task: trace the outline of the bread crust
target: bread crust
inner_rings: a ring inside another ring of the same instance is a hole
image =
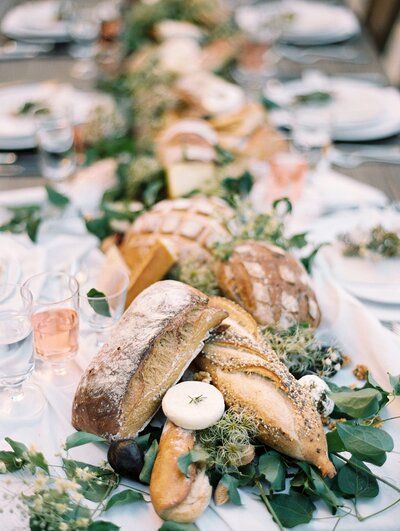
[[[221,262],[217,268],[217,278],[220,287],[227,297],[237,302],[242,306],[262,325],[278,325],[284,328],[300,322],[307,322],[313,328],[317,327],[320,321],[320,312],[315,295],[310,285],[310,280],[305,269],[296,258],[280,248],[265,242],[253,241],[249,240],[237,246],[229,259],[225,262]]]
[[[243,334],[243,319],[239,318],[241,325],[237,326],[239,314],[234,310],[214,333],[203,349],[202,354],[195,361],[195,366],[210,375],[211,381],[222,393],[227,405],[237,407],[248,412],[258,426],[258,438],[267,445],[294,458],[305,460],[317,466],[323,474],[332,477],[336,474],[335,469],[328,457],[326,439],[320,417],[313,404],[310,396],[291,374],[286,367],[261,339],[255,336],[251,337],[248,333]],[[237,322],[224,330],[224,324],[230,321]]]
[[[179,457],[191,450],[194,446],[195,440],[194,432],[179,427],[167,420],[161,437],[157,456],[152,471],[150,485],[150,495],[153,506],[158,515],[165,520],[171,520],[182,523],[194,522],[203,512],[208,505],[211,497],[212,490],[207,477],[204,472],[194,464],[189,465],[187,477],[180,470],[178,466]]]
[[[133,437],[145,427],[157,410],[165,393],[169,387],[178,381],[187,367],[201,349],[209,331],[220,323],[227,314],[222,311],[208,307],[208,298],[197,290],[179,282],[171,281],[162,281],[154,284],[145,290],[134,300],[117,325],[109,341],[94,358],[82,376],[75,395],[72,412],[72,423],[76,429],[90,432],[109,438]]]
[[[153,245],[155,240],[162,237],[177,256],[178,263],[190,257],[206,262],[212,262],[210,250],[214,242],[229,240],[229,233],[225,226],[225,221],[233,217],[233,211],[225,202],[217,198],[210,198],[198,196],[192,198],[161,201],[150,210],[138,217],[129,230],[121,246],[122,254],[128,253],[131,247],[147,248]]]

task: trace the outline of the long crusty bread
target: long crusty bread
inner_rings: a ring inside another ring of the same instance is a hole
[[[223,304],[223,299],[217,298],[217,305],[219,309],[225,308],[229,313],[229,318],[221,324],[204,347],[202,354],[195,361],[195,365],[202,371],[209,373],[213,384],[221,391],[228,406],[234,406],[248,412],[258,425],[259,438],[269,446],[292,457],[304,460],[316,465],[323,474],[331,477],[335,475],[335,469],[328,457],[326,440],[321,420],[307,392],[289,372],[273,352],[268,349],[262,341],[258,339],[251,324],[247,329],[247,333],[242,332],[245,317],[240,317],[237,308],[230,312],[230,300]],[[224,330],[224,324],[230,320],[236,322]]]
[[[132,303],[116,327],[109,341],[94,358],[84,373],[77,389],[73,405],[72,422],[75,428],[110,438],[132,437],[142,430],[156,412],[166,391],[179,380],[185,370],[201,349],[204,341],[211,330],[219,324],[228,313],[209,306],[209,298],[190,286],[174,281],[160,281],[145,289]]]
[[[182,523],[194,522],[203,512],[210,502],[212,490],[205,471],[193,464],[189,465],[187,477],[178,468],[178,458],[192,449],[195,442],[194,432],[179,427],[167,420],[161,437],[157,456],[153,467],[150,484],[150,495],[154,509],[161,518]]]

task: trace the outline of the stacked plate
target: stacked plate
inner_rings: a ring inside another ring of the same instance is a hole
[[[286,83],[282,87],[286,94],[288,101],[300,95],[309,94],[316,91],[327,90],[331,96],[331,102],[327,104],[330,108],[332,119],[332,139],[338,141],[362,141],[375,140],[391,136],[400,132],[400,93],[396,88],[376,86],[370,83],[349,78],[330,78],[326,80],[324,86],[310,84],[306,78]],[[270,115],[276,125],[290,127],[290,116],[281,112]],[[271,98],[267,88],[264,92],[266,97]]]
[[[330,44],[345,41],[359,33],[360,29],[359,23],[353,12],[343,6],[333,6],[318,2],[308,2],[300,0],[284,0],[258,4],[254,6],[245,6],[237,10],[236,18],[240,27],[247,32],[256,36],[261,34],[264,28],[278,24],[282,26],[281,40],[291,44],[302,45],[319,45]]]
[[[93,109],[99,106],[109,106],[114,104],[109,96],[103,94],[78,91],[69,85],[52,82],[31,84],[9,85],[0,87],[0,149],[8,149],[13,150],[34,148],[36,145],[34,120],[31,114],[21,114],[21,110],[26,103],[39,103],[54,110],[69,108],[74,124],[84,123]]]
[[[61,2],[54,0],[45,0],[34,2],[27,2],[19,5],[8,11],[4,17],[1,24],[1,32],[10,38],[18,40],[25,40],[35,42],[66,42],[70,40],[66,25],[64,21],[60,20],[60,10]]]
[[[317,263],[322,267],[327,268],[335,280],[345,289],[364,303],[379,320],[391,322],[400,322],[400,258],[387,258],[379,256],[349,257],[343,255],[343,243],[336,239],[339,234],[356,230],[365,230],[374,226],[381,224],[388,229],[396,230],[400,229],[400,214],[390,209],[377,210],[373,209],[364,209],[359,211],[328,217],[318,223],[313,236],[314,241],[331,241],[330,245],[323,247],[319,254]]]

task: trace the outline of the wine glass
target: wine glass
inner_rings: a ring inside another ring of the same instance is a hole
[[[97,68],[94,59],[96,52],[96,44],[100,35],[101,26],[101,22],[98,10],[98,0],[70,0],[66,17],[67,28],[73,43],[70,48],[70,52],[71,56],[78,60],[74,65],[71,71],[71,76],[77,79],[90,81],[97,77]]]
[[[16,284],[0,284],[0,385],[3,389],[0,395],[0,416],[16,420],[34,416],[41,412],[45,404],[45,400],[39,388],[34,384],[25,385],[26,381],[34,369],[34,356],[31,321],[32,303],[32,295],[27,288]]]
[[[39,110],[34,114],[34,118],[39,156],[39,162],[42,175],[51,182],[62,182],[69,178],[74,172],[76,168],[76,154],[74,146],[74,128],[70,114],[67,109],[49,110],[45,112]]]
[[[79,306],[79,284],[75,278],[61,272],[46,272],[35,275],[27,280],[24,285],[32,294],[33,299],[32,318],[35,352],[37,357],[52,368],[50,376],[57,385],[66,386],[74,383],[76,375],[70,362],[76,355],[78,351],[79,318],[78,314]]]
[[[126,270],[118,266],[110,266],[103,269],[92,270],[86,271],[85,279],[82,279],[81,286],[81,315],[85,322],[95,333],[97,348],[103,346],[116,322],[120,319],[124,311],[129,280]]]

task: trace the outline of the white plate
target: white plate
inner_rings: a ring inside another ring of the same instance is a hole
[[[328,78],[326,87],[308,86],[302,79],[289,82],[284,85],[289,97],[306,93],[316,90],[330,90],[333,94],[333,101],[329,104],[333,119],[332,138],[336,141],[366,141],[384,138],[400,133],[400,94],[398,90],[391,87],[380,87],[367,82],[343,78]],[[270,114],[276,125],[290,127],[290,116],[286,113],[279,112]],[[268,91],[264,93],[268,98]]]
[[[287,5],[294,11],[294,19],[292,24],[283,32],[282,39],[289,43],[303,45],[320,45],[341,42],[350,38],[358,33],[360,29],[358,21],[354,14],[347,8],[340,6],[332,6],[316,2],[306,2],[298,0],[288,0]]]
[[[293,20],[284,29],[280,39],[288,43],[303,45],[317,45],[330,44],[347,40],[357,34],[361,30],[358,21],[353,12],[343,6],[332,6],[317,2],[305,2],[301,0],[284,0],[280,2],[263,3],[253,6],[245,6],[237,10],[236,17],[239,26],[248,33],[256,35],[261,33],[264,27],[268,28],[270,20],[278,15],[288,15],[293,16]]]
[[[58,15],[60,2],[53,0],[43,0],[45,1],[27,2],[17,6],[9,10],[4,17],[1,24],[1,32],[10,37],[16,39],[24,39],[33,41],[48,42],[66,42],[70,40],[65,22],[58,20]]]
[[[321,249],[322,258],[326,261],[333,276],[345,289],[357,297],[364,300],[391,305],[400,306],[400,258],[388,259],[382,258],[375,260],[358,257],[347,257],[342,255],[342,246],[339,242]]]
[[[45,82],[43,83],[0,86],[0,149],[9,149],[14,150],[35,148],[36,142],[33,117],[27,116],[18,116],[17,112],[27,101],[38,101],[54,109],[67,108],[71,110],[72,117],[75,124],[84,123],[93,109],[98,106],[106,106],[113,105],[112,100],[107,94],[82,92],[75,89],[70,85],[53,82]]]

